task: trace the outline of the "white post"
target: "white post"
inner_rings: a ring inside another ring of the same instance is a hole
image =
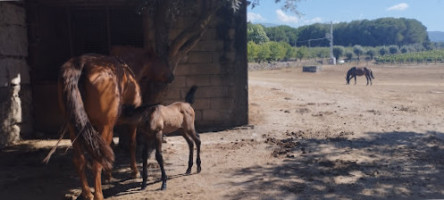
[[[330,64],[336,65],[336,60],[333,54],[333,24],[331,21],[330,32],[329,38],[330,42],[330,57],[331,61]]]

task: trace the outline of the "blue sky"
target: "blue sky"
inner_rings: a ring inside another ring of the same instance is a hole
[[[282,3],[275,4],[273,0],[260,0],[260,5],[252,9],[250,5],[248,9],[248,21],[255,23],[270,23],[278,25],[282,24],[297,27],[317,23],[328,23],[349,22],[353,20],[374,19],[385,17],[406,18],[416,19],[426,26],[428,31],[444,31],[444,0],[301,0],[297,5],[297,10],[303,15],[299,16],[290,11],[282,11]]]

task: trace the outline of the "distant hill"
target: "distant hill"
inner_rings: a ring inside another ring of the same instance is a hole
[[[444,42],[444,32],[438,31],[429,31],[428,34],[430,41],[435,42]]]
[[[267,23],[259,23],[265,27],[272,27],[281,26],[279,24]]]

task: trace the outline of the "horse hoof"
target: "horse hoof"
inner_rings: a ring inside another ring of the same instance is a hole
[[[186,173],[184,174],[188,175],[191,174],[191,169],[187,169]]]
[[[147,186],[147,184],[146,183],[142,183],[141,188],[141,190],[145,190]]]
[[[197,173],[200,173],[201,172],[201,168],[200,165],[197,169]]]
[[[93,200],[94,199],[94,195],[91,194],[93,193],[88,193],[90,194],[82,194],[76,198],[79,200]]]
[[[136,179],[134,178],[138,178],[138,174],[140,173],[137,172],[132,172],[131,174],[131,178]]]

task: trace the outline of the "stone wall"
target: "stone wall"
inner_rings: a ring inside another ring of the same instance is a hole
[[[31,92],[29,70],[26,60],[28,53],[27,33],[25,15],[25,9],[22,4],[18,3],[4,2],[0,2],[0,106],[0,148],[7,146],[21,138],[25,138],[30,136],[32,132],[31,101]]]
[[[191,50],[186,58],[177,67],[175,71],[175,80],[169,87],[165,103],[169,103],[175,101],[183,101],[187,92],[192,85],[197,85],[198,89],[195,96],[196,100],[193,106],[196,112],[196,127],[202,131],[207,131],[218,130],[248,124],[248,90],[246,36],[246,7],[235,13],[228,9],[220,12],[210,27],[205,33],[201,41]],[[185,18],[179,24],[185,25],[191,22]],[[181,31],[182,26],[177,26],[177,32]]]

